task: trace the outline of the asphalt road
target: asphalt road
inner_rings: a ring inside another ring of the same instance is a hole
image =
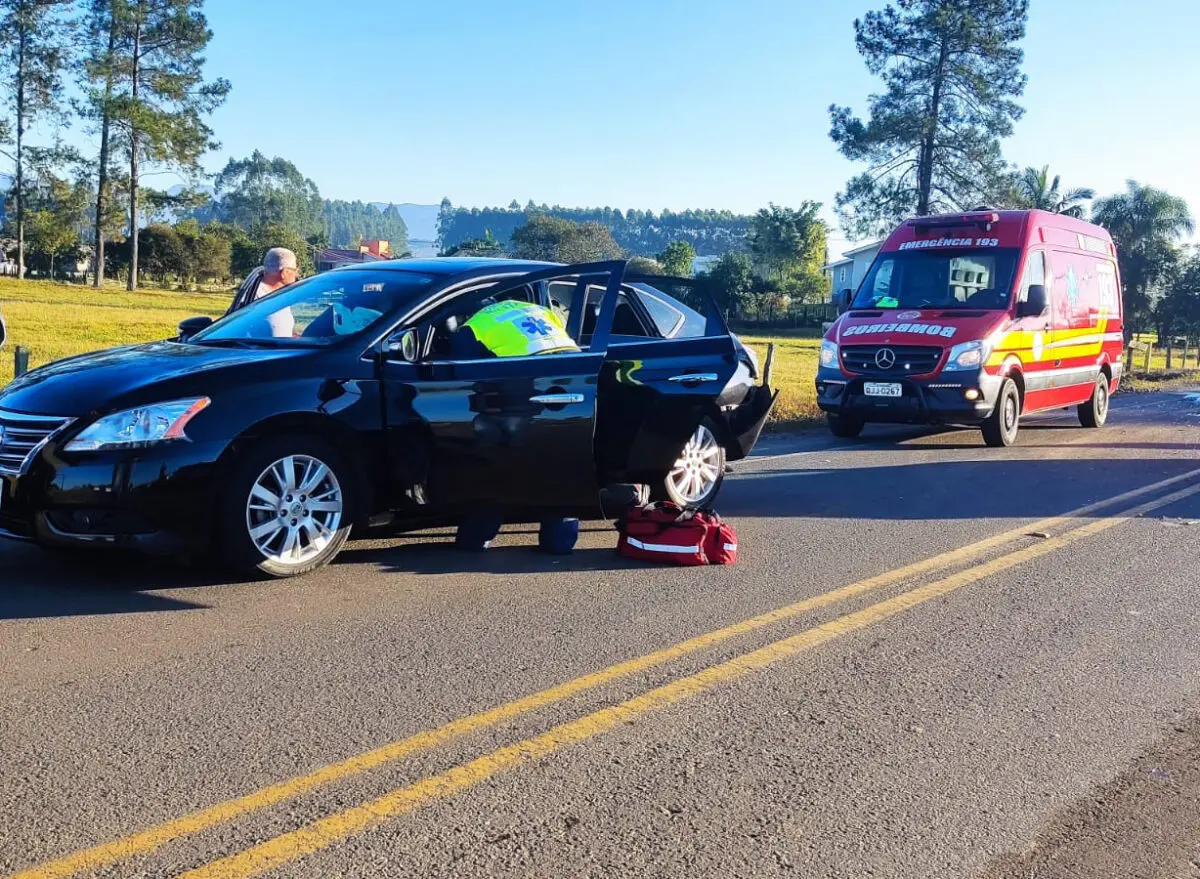
[[[221,584],[189,570],[141,562],[59,559],[22,546],[0,548],[0,875],[198,877],[861,877],[1200,876],[1200,664],[1196,544],[1200,534],[1200,396],[1119,396],[1105,431],[1070,430],[1067,417],[1028,423],[1017,448],[992,451],[972,432],[871,431],[861,442],[835,445],[821,438],[772,438],[728,480],[719,509],[740,530],[741,562],[731,569],[655,569],[621,562],[612,529],[595,522],[572,557],[552,560],[529,551],[535,536],[515,530],[485,555],[457,555],[440,534],[353,545],[334,568],[298,582]]]

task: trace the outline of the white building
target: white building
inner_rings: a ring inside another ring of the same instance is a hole
[[[842,290],[856,291],[883,244],[885,239],[875,241],[860,245],[844,253],[841,259],[832,262],[824,267],[825,274],[831,280],[831,289],[835,299]]]

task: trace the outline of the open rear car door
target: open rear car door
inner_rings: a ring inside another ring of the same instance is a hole
[[[626,274],[624,291],[609,337],[603,340],[607,352],[601,377],[597,445],[601,470],[614,482],[654,483],[671,469],[701,423],[711,424],[730,461],[744,458],[754,446],[778,394],[766,383],[750,388],[746,397],[732,408],[722,410],[717,401],[738,368],[737,346],[711,296],[693,279]],[[679,299],[698,308],[704,318],[703,325],[692,328],[689,333],[668,338],[622,336],[620,307],[643,308],[636,285],[682,290]]]

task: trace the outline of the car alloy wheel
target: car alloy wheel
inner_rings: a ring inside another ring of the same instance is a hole
[[[263,470],[253,485],[246,503],[246,525],[251,541],[266,560],[282,567],[298,567],[311,562],[328,547],[339,530],[345,510],[343,490],[333,470],[318,458],[308,455],[290,455],[279,459]]]
[[[697,503],[709,497],[723,472],[724,462],[721,447],[712,431],[702,423],[690,439],[668,475],[671,493],[686,504]]]

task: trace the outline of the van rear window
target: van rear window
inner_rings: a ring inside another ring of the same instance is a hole
[[[880,253],[860,286],[852,307],[858,309],[948,309],[997,310],[1006,309],[1010,302],[1019,250],[1015,249],[982,249],[970,248]]]

